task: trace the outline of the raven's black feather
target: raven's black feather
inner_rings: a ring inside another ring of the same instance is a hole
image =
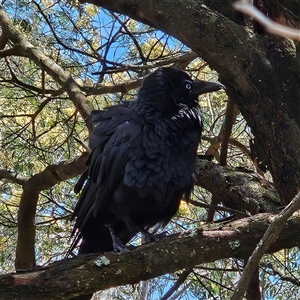
[[[193,178],[197,149],[201,137],[202,127],[202,117],[197,98],[199,94],[220,89],[222,85],[210,82],[194,81],[184,72],[173,68],[160,68],[145,78],[135,100],[124,102],[101,111],[93,112],[95,127],[91,135],[90,141],[91,153],[88,164],[88,170],[79,181],[75,191],[80,191],[85,178],[86,182],[79,200],[75,208],[73,216],[76,220],[73,233],[75,237],[71,250],[82,240],[79,253],[87,253],[113,250],[113,242],[107,224],[112,228],[118,238],[125,244],[140,231],[144,231],[157,224],[165,226],[178,210],[181,198],[189,199],[193,186]]]

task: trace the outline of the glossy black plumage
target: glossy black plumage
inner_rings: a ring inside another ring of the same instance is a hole
[[[107,225],[112,228],[119,240],[125,244],[140,231],[144,231],[157,224],[165,226],[177,211],[181,198],[189,198],[193,187],[193,178],[197,149],[201,137],[202,127],[202,117],[197,98],[199,94],[221,89],[222,85],[210,82],[194,81],[184,72],[173,68],[160,68],[145,78],[135,100],[124,102],[101,111],[93,111],[93,120],[96,125],[90,137],[90,146],[92,150],[88,163],[88,168],[74,189],[79,192],[86,178],[85,185],[74,211],[76,219],[73,233],[75,237],[71,250],[83,239],[78,253],[88,253],[114,250],[114,246]]]

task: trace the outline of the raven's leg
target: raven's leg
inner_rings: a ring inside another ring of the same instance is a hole
[[[116,235],[113,227],[111,226],[113,225],[106,225],[110,233],[112,240],[113,244],[113,248],[115,252],[119,252],[122,253],[131,251],[124,245],[124,244]]]

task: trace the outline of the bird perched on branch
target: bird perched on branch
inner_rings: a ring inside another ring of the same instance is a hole
[[[135,100],[125,101],[120,104],[92,113],[95,126],[90,138],[90,147],[92,151],[89,158],[86,171],[79,180],[75,188],[75,192],[79,192],[83,188],[72,218],[76,218],[73,234],[75,238],[70,248],[71,252],[81,242],[78,254],[108,251],[126,251],[126,245],[139,231],[149,238],[154,239],[148,230],[155,225],[165,226],[177,211],[182,198],[189,199],[193,186],[196,157],[203,127],[201,111],[198,102],[198,95],[222,89],[222,85],[218,83],[193,80],[183,71],[173,68],[160,68],[145,78]]]

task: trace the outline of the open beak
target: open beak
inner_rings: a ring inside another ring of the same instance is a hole
[[[199,95],[210,92],[217,91],[221,89],[225,89],[225,86],[219,83],[215,82],[208,81],[194,80],[192,86],[192,95],[197,97]]]

